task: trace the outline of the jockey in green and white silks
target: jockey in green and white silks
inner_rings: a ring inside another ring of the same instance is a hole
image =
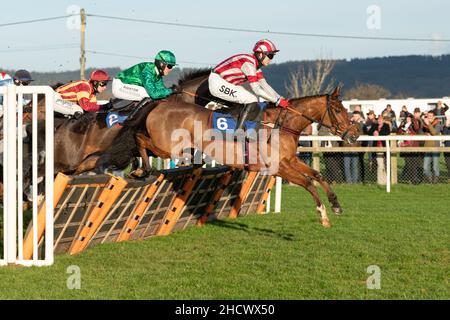
[[[115,97],[128,100],[139,101],[146,97],[149,97],[154,100],[165,98],[173,93],[177,93],[178,87],[166,88],[163,81],[163,76],[168,75],[176,64],[176,59],[173,53],[169,51],[164,50],[155,55],[155,63],[147,62],[140,63],[121,72],[113,79],[112,88],[112,92]]]

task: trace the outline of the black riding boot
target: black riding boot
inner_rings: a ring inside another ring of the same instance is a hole
[[[251,110],[245,105],[244,106],[240,111],[239,117],[236,126],[236,130],[240,129],[244,130],[244,125],[249,115]]]
[[[255,116],[255,111],[257,107],[259,109],[258,103],[254,102],[256,103],[245,104],[241,109],[238,121],[236,125],[236,130],[240,129],[244,129],[244,125],[246,120],[252,120]]]
[[[143,106],[153,100],[149,97],[145,97],[147,98],[144,98],[139,102],[135,108],[130,114],[127,119],[127,121],[128,121],[134,118],[138,112],[142,109]]]

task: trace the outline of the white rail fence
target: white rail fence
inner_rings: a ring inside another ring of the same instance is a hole
[[[53,98],[54,92],[49,86],[22,86],[18,87],[11,85],[7,87],[0,87],[0,95],[4,95],[3,108],[3,187],[3,231],[3,239],[0,249],[0,265],[17,264],[28,266],[34,265],[38,266],[51,265],[53,261],[53,206],[46,206],[44,258],[39,258],[38,251],[38,225],[37,221],[38,213],[38,172],[39,150],[45,149],[45,189],[44,200],[48,203],[53,204],[53,179],[54,175],[53,156]],[[31,179],[32,209],[31,217],[33,228],[33,255],[31,260],[24,260],[23,238],[24,234],[24,217],[30,214],[23,212],[23,194],[24,190],[23,141],[25,137],[23,125],[24,94],[27,98],[31,97],[32,115],[31,168]],[[45,95],[45,146],[38,146],[38,98],[40,94]]]
[[[391,190],[393,176],[391,173],[391,161],[393,153],[402,153],[415,152],[424,153],[426,152],[439,153],[443,152],[450,153],[450,147],[443,147],[443,141],[450,141],[450,136],[448,135],[427,136],[415,135],[391,135],[389,136],[360,136],[358,140],[359,142],[368,141],[378,142],[379,141],[384,141],[386,146],[382,147],[337,147],[331,148],[318,146],[321,142],[336,141],[342,141],[341,137],[331,136],[301,136],[299,141],[306,141],[312,143],[312,147],[301,147],[297,150],[301,152],[313,152],[317,153],[334,152],[338,152],[342,153],[347,152],[371,152],[384,153],[386,161],[386,190],[389,194]],[[397,144],[402,141],[430,141],[439,142],[440,146],[432,147],[398,147]]]

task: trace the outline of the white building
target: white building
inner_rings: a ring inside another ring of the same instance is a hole
[[[381,114],[384,109],[386,108],[387,104],[391,105],[398,118],[403,106],[405,105],[410,113],[414,113],[413,112],[415,108],[419,108],[422,112],[430,110],[435,108],[438,101],[441,101],[450,107],[450,97],[444,97],[440,98],[429,98],[417,99],[413,98],[401,99],[389,99],[367,100],[360,100],[356,99],[348,100],[344,100],[343,104],[349,112],[353,112],[356,106],[360,105],[365,117],[369,110],[373,110],[377,116]]]

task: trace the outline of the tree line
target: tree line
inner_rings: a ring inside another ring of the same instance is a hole
[[[386,57],[344,60],[336,60],[329,57],[319,57],[315,60],[307,61],[292,61],[278,64],[274,63],[265,68],[264,73],[268,81],[280,94],[290,96],[297,96],[322,93],[329,91],[332,86],[339,84],[343,84],[343,91],[345,99],[356,98],[360,99],[399,98],[412,97],[416,98],[429,97],[441,97],[450,95],[450,54],[440,56],[406,56]],[[59,82],[65,83],[79,79],[79,70],[59,72],[32,72],[36,85],[50,85]],[[166,80],[167,86],[175,83],[182,72],[193,69],[186,68],[181,70],[176,68]],[[113,77],[121,71],[119,67],[103,68]],[[85,75],[89,75],[92,69],[87,69]],[[13,70],[4,70],[0,68],[0,70],[13,73]],[[109,97],[111,92],[107,92],[104,97]]]

